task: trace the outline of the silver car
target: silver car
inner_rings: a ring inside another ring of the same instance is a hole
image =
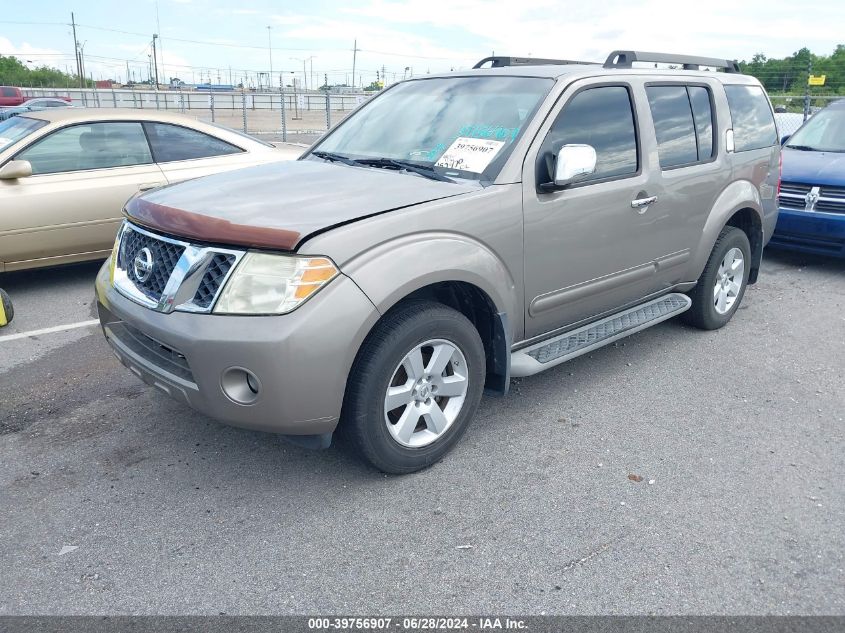
[[[496,57],[483,60],[494,67],[419,78],[393,85],[352,114],[297,161],[266,165],[171,186],[131,199],[113,253],[97,278],[96,289],[103,332],[120,360],[143,380],[200,411],[231,424],[285,434],[311,446],[327,446],[338,426],[361,455],[382,471],[404,474],[430,465],[450,450],[465,432],[484,391],[506,394],[511,377],[534,374],[679,314],[703,330],[723,327],[736,312],[748,285],[756,281],[763,249],[776,224],[780,150],[771,106],[761,85],[728,60],[615,51],[604,65]],[[685,70],[635,68],[639,61],[672,63]],[[726,72],[698,71],[699,66],[716,66]]]

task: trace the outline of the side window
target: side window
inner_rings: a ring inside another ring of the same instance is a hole
[[[724,86],[730,108],[734,135],[735,151],[739,152],[768,147],[777,144],[777,134],[772,112],[767,98],[762,88],[758,86],[730,85]]]
[[[632,175],[638,171],[637,138],[630,95],[627,88],[619,86],[604,86],[587,89],[577,94],[565,105],[552,126],[540,150],[537,169],[537,183],[551,181],[556,155],[564,144],[589,144],[597,151],[596,171],[582,182]]]
[[[160,163],[195,159],[239,153],[243,150],[226,142],[201,132],[175,125],[146,122],[145,126],[156,162]]]
[[[109,122],[75,125],[61,129],[38,141],[18,154],[15,158],[29,161],[32,166],[33,174],[47,174],[73,171],[112,168],[153,163],[152,158],[141,124],[136,122]]]
[[[698,158],[696,135],[690,103],[685,86],[651,86],[646,88],[657,140],[660,165],[663,169],[697,162]]]
[[[711,158],[713,149],[713,130],[712,115],[709,92],[706,88],[694,86],[670,85],[672,86],[650,86],[646,89],[655,129],[661,168],[666,169],[679,166],[688,165]]]
[[[704,161],[712,157],[714,152],[714,131],[710,92],[707,88],[696,86],[688,86],[688,92],[695,122],[698,142],[698,156],[699,160]]]

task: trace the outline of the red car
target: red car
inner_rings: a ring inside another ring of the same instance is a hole
[[[17,106],[24,103],[25,99],[20,88],[7,86],[0,86],[0,106]]]

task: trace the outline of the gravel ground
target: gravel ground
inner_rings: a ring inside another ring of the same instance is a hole
[[[750,289],[732,324],[717,332],[699,332],[672,320],[540,375],[515,382],[508,398],[485,398],[473,426],[453,453],[427,471],[404,477],[384,476],[365,467],[341,446],[315,453],[289,445],[274,436],[229,428],[200,415],[142,384],[118,363],[95,328],[0,342],[0,614],[434,613],[607,614],[845,614],[845,496],[843,492],[845,379],[845,262],[768,252],[759,283]],[[18,306],[18,317],[2,335],[90,319],[94,265],[0,276]]]

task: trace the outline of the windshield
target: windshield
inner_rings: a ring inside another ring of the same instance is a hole
[[[389,89],[354,114],[314,148],[316,155],[325,158],[327,154],[358,160],[381,158],[408,163],[454,177],[491,180],[498,173],[511,151],[523,128],[554,83],[551,79],[524,77],[485,76],[426,79],[406,82]]]
[[[39,120],[18,116],[14,116],[6,120],[0,122],[0,151],[15,143],[29,134],[47,124],[46,121]]]
[[[840,107],[824,109],[816,114],[788,140],[786,146],[791,148],[815,151],[845,152],[845,108]]]

